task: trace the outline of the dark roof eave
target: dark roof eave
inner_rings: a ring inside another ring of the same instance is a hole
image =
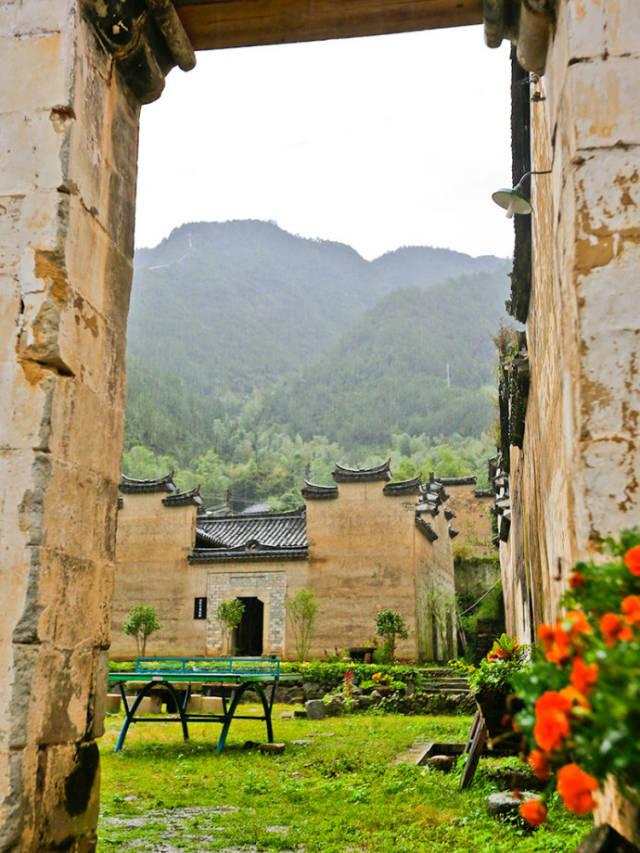
[[[462,477],[437,477],[436,481],[446,486],[475,485],[477,481],[477,477],[473,475]]]
[[[186,492],[175,492],[162,499],[162,503],[167,507],[176,506],[189,505],[202,506],[203,502],[200,493],[200,486]]]
[[[301,494],[307,499],[334,499],[338,497],[338,486],[328,486],[318,485],[305,480],[304,482],[304,486],[301,490]]]
[[[416,526],[421,533],[431,542],[433,542],[438,539],[438,535],[433,529],[430,524],[420,517],[417,513],[415,517],[415,522]]]
[[[416,494],[420,492],[421,476],[419,473],[416,477],[402,481],[394,482],[390,482],[385,485],[383,489],[383,493],[388,496],[410,494]]]
[[[188,557],[188,562],[211,562],[269,560],[292,560],[308,558],[308,548],[288,549],[249,550],[229,549],[195,549]]]

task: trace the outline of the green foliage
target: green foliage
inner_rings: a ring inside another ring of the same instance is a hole
[[[377,634],[385,640],[382,649],[382,658],[384,663],[392,665],[395,660],[395,650],[397,638],[408,639],[408,630],[403,618],[398,612],[388,609],[377,612],[376,619]]]
[[[161,625],[158,618],[157,612],[153,606],[138,605],[133,607],[128,613],[123,626],[123,631],[126,635],[135,637],[139,657],[144,657],[146,652],[146,646],[148,637],[153,633],[161,629]]]
[[[232,632],[239,627],[246,606],[238,599],[223,600],[219,603],[215,613],[215,617],[223,626],[223,639],[224,643],[222,651],[223,654],[233,654]]]
[[[471,612],[466,612],[473,602],[469,600],[469,596],[458,596],[458,609],[461,614],[460,621],[467,640],[467,651],[464,658],[469,661],[475,660],[475,652],[477,636],[477,624],[479,619],[485,619],[498,620],[503,607],[502,583],[498,582],[495,588],[488,592]]]
[[[469,681],[471,688],[474,692],[488,691],[503,692],[512,692],[514,679],[517,673],[522,670],[528,652],[527,647],[518,645],[515,639],[503,634],[499,639],[495,641],[492,649],[469,676]]]
[[[207,503],[222,507],[230,488],[234,512],[267,499],[277,510],[297,506],[303,478],[330,484],[333,462],[356,466],[376,463],[390,454],[397,479],[418,473],[454,476],[476,473],[482,487],[493,442],[481,436],[491,421],[491,367],[493,359],[490,337],[503,310],[508,262],[493,257],[473,258],[446,250],[423,248],[401,249],[369,263],[341,244],[301,239],[285,233],[269,222],[185,224],[154,249],[137,252],[128,335],[127,407],[123,471],[131,476],[152,477],[174,469],[181,489],[199,484]],[[451,387],[446,382],[446,365],[450,365]]]
[[[291,597],[286,600],[287,613],[293,630],[298,660],[303,662],[306,658],[310,648],[318,606],[317,599],[312,591],[302,587]]]
[[[417,686],[421,686],[425,680],[419,668],[408,665],[395,665],[365,664],[348,661],[342,661],[329,663],[318,660],[314,660],[307,662],[281,662],[281,669],[282,673],[299,673],[304,680],[317,683],[327,690],[331,690],[342,685],[346,673],[352,670],[354,674],[354,683],[359,686],[361,682],[374,681],[385,683],[390,683],[395,680],[412,683]],[[373,675],[381,675],[382,679],[372,679]]]
[[[225,600],[220,602],[216,610],[215,617],[219,622],[223,623],[226,628],[230,630],[237,629],[240,624],[246,606],[238,599]]]

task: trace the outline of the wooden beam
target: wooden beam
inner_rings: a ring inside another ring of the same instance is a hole
[[[478,24],[482,22],[482,0],[174,0],[175,7],[194,48],[198,50],[299,42],[374,35]]]

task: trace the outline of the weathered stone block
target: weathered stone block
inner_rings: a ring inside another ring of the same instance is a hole
[[[607,25],[606,42],[609,53],[614,56],[625,55],[632,61],[638,62],[638,55],[640,51],[640,18],[635,0],[603,0]]]
[[[0,169],[0,196],[25,194],[42,189],[49,190],[54,189],[62,183],[64,175],[61,159],[64,141],[55,131],[47,113],[43,112],[28,113],[4,112],[0,111],[0,149],[3,153]]]
[[[573,120],[575,124],[577,150],[598,147],[609,147],[619,143],[630,145],[640,144],[640,92],[637,83],[640,60],[625,58],[610,58],[606,61],[597,61],[574,64],[569,68],[567,81],[571,91]],[[598,97],[594,99],[593,92],[598,91]]]
[[[566,34],[570,59],[582,59],[602,56],[605,48],[605,36],[606,20],[604,6],[604,0],[583,0],[578,3],[561,3],[558,7],[559,20],[557,29]]]
[[[46,543],[48,548],[58,549],[80,560],[110,561],[113,556],[113,542],[115,531],[115,516],[117,504],[117,484],[100,477],[87,470],[69,468],[56,461],[51,467],[51,475],[47,487]],[[68,495],[78,492],[83,495],[83,501],[70,504]]]
[[[15,37],[55,34],[63,29],[69,9],[66,2],[36,2],[25,3],[18,0],[5,0],[0,6],[0,35]]]
[[[314,699],[305,702],[305,708],[307,719],[318,720],[323,719],[325,715],[325,708],[322,700]]]
[[[24,39],[12,37],[0,38],[0,51],[5,69],[15,69],[15,73],[11,74],[10,85],[4,85],[0,94],[0,113],[16,112],[22,115],[65,102],[68,95],[68,78],[70,63],[73,59],[72,39],[58,32],[33,38]]]
[[[280,754],[284,753],[285,749],[285,743],[260,743],[259,748],[260,752],[264,754]]]
[[[487,810],[490,815],[495,816],[519,815],[519,807],[522,802],[536,799],[540,799],[540,795],[527,791],[523,791],[515,796],[513,791],[491,794],[487,799]]]
[[[81,648],[73,652],[61,652],[49,646],[40,646],[33,675],[29,712],[29,728],[39,745],[77,742],[87,736],[87,729],[93,717],[95,667],[96,653],[92,648]]]

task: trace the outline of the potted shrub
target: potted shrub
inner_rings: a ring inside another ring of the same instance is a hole
[[[478,709],[482,714],[491,741],[503,740],[505,735],[513,735],[509,717],[508,698],[514,692],[513,681],[515,675],[522,667],[526,651],[525,647],[519,646],[516,640],[503,633],[500,638],[495,641],[491,650],[469,677],[469,681]],[[511,737],[511,742],[516,739]]]
[[[529,750],[529,762],[539,777],[548,779],[547,796],[556,788],[567,809],[583,816],[593,810],[601,793],[613,785],[634,809],[640,806],[640,740],[638,736],[640,721],[640,530],[623,532],[619,540],[606,539],[602,548],[610,556],[578,563],[569,579],[569,589],[562,600],[565,613],[554,625],[542,625],[539,630],[539,642],[530,665],[514,680],[525,707],[516,715],[515,724],[526,740]],[[543,804],[540,814],[530,816],[539,824],[547,814]]]

